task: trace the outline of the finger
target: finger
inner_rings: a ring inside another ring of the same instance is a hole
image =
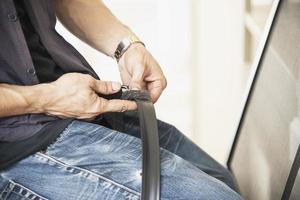
[[[137,109],[137,105],[134,101],[120,100],[107,100],[102,102],[102,107],[100,109],[102,113],[113,112],[122,112],[135,110]]]
[[[91,87],[95,92],[103,94],[111,94],[115,93],[121,89],[121,84],[117,82],[108,81],[104,81],[96,80],[91,84]]]
[[[155,103],[158,99],[162,93],[166,86],[165,81],[161,79],[154,81],[148,84],[148,90],[150,93],[151,98],[153,103]]]
[[[167,83],[167,81],[163,73],[161,68],[155,59],[153,58],[154,59],[150,59],[150,63],[149,64],[150,70],[152,73],[145,77],[145,80],[147,84],[147,89],[150,93],[153,103],[155,103],[158,99],[166,87]]]

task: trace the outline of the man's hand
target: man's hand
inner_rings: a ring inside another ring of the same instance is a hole
[[[121,78],[124,84],[129,85],[131,89],[146,89],[150,92],[153,102],[156,102],[167,85],[166,79],[158,63],[142,44],[136,43],[131,45],[127,51],[123,54],[119,61],[119,67]]]
[[[62,76],[57,80],[51,83],[47,83],[28,86],[24,86],[5,84],[0,84],[0,117],[6,117],[10,116],[34,113],[44,113],[64,118],[91,119],[103,113],[110,112],[123,112],[129,110],[135,110],[137,107],[136,103],[132,101],[118,100],[107,100],[99,97],[98,94],[111,94],[117,92],[120,88],[120,83],[102,81],[94,79],[92,76],[79,73],[69,73]]]
[[[132,110],[136,109],[136,103],[131,101],[119,100],[107,100],[99,97],[97,93],[106,94],[111,94],[117,92],[121,87],[120,83],[114,82],[109,82],[97,80],[92,77],[93,76],[77,73],[69,73],[64,75],[57,80],[49,84],[48,83],[48,88],[47,95],[41,96],[37,102],[40,105],[35,105],[40,108],[41,112],[52,115],[64,118],[91,119],[103,113],[110,112],[123,112],[128,110]]]

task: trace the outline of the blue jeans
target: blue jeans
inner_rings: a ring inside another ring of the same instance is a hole
[[[65,200],[82,199],[90,200],[109,199],[115,200],[124,199],[136,200],[140,199],[142,159],[141,143],[137,120],[130,117],[123,129],[126,134],[95,124],[79,121],[73,121],[53,144],[49,146],[45,152],[39,152],[20,161],[0,174],[0,199],[16,200],[27,199],[35,200],[44,199]],[[240,195],[235,191],[235,183],[230,173],[189,140],[173,126],[160,121],[158,121],[159,128],[161,151],[161,199],[182,199],[191,200],[195,199],[230,200],[241,199]]]

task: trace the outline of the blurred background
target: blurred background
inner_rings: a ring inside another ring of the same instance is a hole
[[[130,27],[145,43],[148,49],[160,63],[168,80],[168,87],[156,105],[156,110],[158,118],[174,125],[218,161],[225,165],[230,150],[241,111],[242,99],[256,49],[271,7],[271,0],[153,0],[103,0],[111,10],[122,22]],[[82,53],[98,74],[102,80],[120,80],[117,64],[114,60],[96,51],[80,41],[67,31],[59,22],[57,28],[58,32]]]

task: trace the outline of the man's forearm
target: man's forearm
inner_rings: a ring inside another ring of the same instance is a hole
[[[121,23],[110,11],[103,3],[101,0],[55,0],[55,7],[56,13],[59,18],[64,25],[73,33],[82,40],[89,44],[91,46],[105,54],[113,56],[116,49],[120,41],[124,38],[131,34],[130,29]]]
[[[33,86],[21,86],[5,84],[0,84],[0,117],[4,117],[32,113],[41,113],[42,111],[42,106],[38,104],[40,103],[39,98],[45,93],[47,86],[46,84],[41,84]]]

